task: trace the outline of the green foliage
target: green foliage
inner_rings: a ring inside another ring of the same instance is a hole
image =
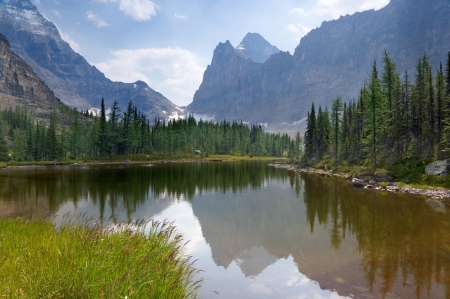
[[[0,254],[2,261],[0,268],[0,294],[8,298],[126,298],[197,298],[196,290],[202,283],[188,258],[182,254],[182,237],[171,224],[151,222],[146,228],[149,234],[144,234],[144,226],[137,226],[129,223],[117,224],[108,228],[92,227],[92,223],[79,225],[68,223],[57,229],[50,223],[41,221],[28,222],[24,220],[4,220],[0,221]]]
[[[317,140],[331,140],[331,146],[308,147],[314,152],[305,151],[305,157],[316,156],[320,159],[327,158],[327,162],[317,161],[315,165],[322,165],[329,162],[329,157],[334,157],[336,167],[347,167],[351,168],[355,165],[370,167],[372,172],[376,171],[379,166],[388,167],[399,179],[409,183],[429,182],[430,184],[447,185],[446,179],[424,176],[424,161],[450,158],[450,53],[447,61],[445,75],[441,64],[434,77],[427,55],[420,58],[417,65],[414,84],[410,82],[407,71],[401,80],[394,62],[385,50],[383,61],[384,65],[382,76],[378,76],[376,61],[372,67],[372,71],[360,94],[359,100],[346,103],[342,106],[342,101],[338,98],[332,102],[331,118],[325,122],[320,107],[316,122],[312,121],[311,112],[308,116],[308,125],[317,124]],[[327,126],[331,129],[331,134],[326,130]]]
[[[15,161],[33,161],[100,158],[133,155],[150,154],[154,153],[171,156],[193,155],[195,150],[201,150],[205,156],[220,154],[225,155],[277,156],[281,157],[289,148],[291,142],[290,137],[286,134],[265,133],[261,126],[225,121],[219,123],[196,121],[192,115],[185,119],[167,121],[156,119],[152,126],[144,115],[130,102],[125,112],[121,115],[116,101],[113,105],[111,115],[107,118],[103,100],[100,116],[92,116],[86,117],[86,113],[70,109],[62,112],[56,110],[52,111],[48,124],[29,113],[26,109],[20,108],[3,110],[0,114],[6,120],[2,136],[9,135],[13,140],[13,156]],[[6,139],[2,149],[2,142],[0,139],[0,159],[7,160]],[[293,153],[298,161],[300,154],[300,140],[298,135],[295,144],[296,148]],[[0,132],[2,126],[0,120]]]

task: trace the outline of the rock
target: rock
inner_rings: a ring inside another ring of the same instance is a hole
[[[399,187],[395,186],[387,186],[386,189],[388,191],[394,192],[398,192],[400,189]]]
[[[366,183],[362,180],[355,178],[353,178],[352,181],[353,186],[356,187],[361,188],[365,187]]]
[[[447,160],[436,161],[431,163],[426,166],[425,171],[427,175],[436,175],[443,176],[448,174],[450,165],[450,160],[447,159]]]
[[[132,161],[128,160],[125,160],[124,159],[123,164],[128,164]]]
[[[32,109],[36,111],[39,117],[46,118],[50,113],[53,108],[62,107],[62,103],[44,83],[33,70],[33,68],[12,51],[9,41],[0,33],[0,94],[2,94],[0,101],[0,106],[6,107],[10,106],[21,105],[33,107]]]
[[[246,59],[228,42],[219,44],[215,50],[210,64],[204,73],[203,80],[187,110],[196,114],[214,116],[216,120],[244,120],[251,123],[265,124],[270,128],[284,123],[287,129],[306,117],[313,98],[316,106],[331,107],[331,100],[338,95],[345,99],[355,98],[367,79],[367,73],[374,60],[381,62],[385,48],[399,67],[400,71],[414,73],[418,59],[426,52],[434,70],[445,59],[450,48],[450,37],[448,39],[450,7],[447,0],[433,0],[432,2],[424,0],[393,0],[385,7],[378,10],[371,10],[343,16],[336,20],[322,22],[320,27],[312,30],[302,38],[293,55],[287,52],[280,52],[273,55],[264,63],[257,63],[250,59]]]
[[[197,155],[201,154],[201,151],[199,150],[195,150],[194,154],[195,152],[195,155]]]
[[[366,189],[373,189],[374,188],[373,185],[367,185],[363,188]]]
[[[54,93],[53,100],[57,97],[69,106],[83,109],[100,106],[100,99],[104,97],[106,107],[111,107],[114,101],[117,101],[122,111],[126,111],[128,102],[131,102],[152,121],[155,117],[163,119],[180,112],[175,105],[162,95],[149,87],[145,82],[141,81],[130,83],[114,82],[110,80],[94,66],[89,64],[80,54],[75,52],[61,37],[59,31],[54,24],[41,15],[35,5],[29,0],[0,1],[0,32],[7,38],[11,45],[11,49],[32,67],[34,72],[47,84]],[[22,74],[18,72],[19,80],[17,93],[42,93],[43,85],[40,80],[36,83],[32,82],[24,84],[20,82]]]

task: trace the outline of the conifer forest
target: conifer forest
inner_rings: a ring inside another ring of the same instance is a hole
[[[203,156],[214,154],[246,155],[255,156],[282,156],[289,146],[290,139],[288,135],[284,134],[265,133],[260,125],[250,125],[242,123],[222,121],[216,123],[212,122],[198,121],[191,115],[185,119],[165,121],[156,119],[151,123],[130,101],[126,110],[121,112],[116,101],[107,116],[103,99],[99,116],[95,116],[87,111],[79,111],[69,108],[52,111],[49,120],[37,118],[35,112],[19,107],[6,109],[0,112],[0,135],[8,138],[0,138],[0,161],[31,161],[80,159],[106,157],[113,158],[119,155],[144,154],[165,154],[170,155],[193,154],[198,149]],[[11,152],[6,139],[11,140]]]
[[[375,170],[379,167],[409,161],[422,161],[434,159],[444,159],[450,157],[450,51],[445,66],[441,64],[437,70],[433,70],[426,54],[420,58],[416,66],[415,74],[401,73],[397,70],[396,64],[385,50],[383,58],[381,75],[375,61],[366,82],[360,91],[358,98],[346,103],[339,97],[334,99],[330,108],[315,107],[313,103],[307,117],[307,126],[304,136],[304,151],[301,162],[308,164],[314,164],[327,159],[335,165],[362,165]]]

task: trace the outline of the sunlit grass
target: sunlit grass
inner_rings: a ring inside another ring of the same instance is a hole
[[[148,224],[146,233],[143,225],[137,226],[126,223],[121,225],[119,230],[107,230],[87,224],[81,226],[68,223],[59,228],[46,221],[31,222],[20,219],[9,220],[0,218],[0,298],[126,298],[197,298],[196,290],[200,287],[201,280],[189,259],[183,253],[182,237],[171,224],[152,222]]]

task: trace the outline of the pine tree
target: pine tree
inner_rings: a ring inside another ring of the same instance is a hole
[[[348,108],[347,107],[347,103],[344,103],[343,110],[342,122],[342,126],[340,132],[341,156],[342,160],[347,160],[347,159],[349,155],[349,143],[350,133],[349,112],[350,104]]]
[[[338,164],[339,144],[339,135],[341,124],[341,115],[343,108],[343,103],[341,97],[337,97],[336,99],[332,101],[331,118],[331,126],[333,134],[333,146],[335,161],[335,166],[336,168]]]
[[[118,102],[115,100],[111,109],[112,109],[110,118],[109,123],[109,128],[110,136],[109,145],[110,149],[109,149],[111,157],[112,159],[117,154],[118,150],[119,136],[120,136],[119,127],[119,118],[120,110],[118,106]]]
[[[446,74],[445,78],[446,88],[446,95],[449,96],[450,96],[450,50],[448,53],[448,57],[446,65]]]
[[[57,138],[57,125],[58,121],[57,114],[55,110],[52,110],[50,118],[50,121],[48,129],[47,128],[45,147],[45,155],[48,160],[55,160],[58,158],[59,154],[59,146]]]
[[[99,152],[100,156],[105,156],[107,152],[108,144],[108,134],[106,122],[106,116],[104,100],[102,97],[101,103],[101,107],[99,123],[98,144]]]
[[[307,127],[305,133],[305,155],[307,160],[317,158],[317,134],[316,117],[315,113],[314,102],[313,102],[311,107],[311,111],[309,113],[308,111],[307,123]]]
[[[395,132],[394,123],[394,113],[393,109],[394,107],[395,95],[398,90],[399,86],[399,77],[396,70],[396,65],[385,49],[384,54],[383,60],[384,64],[384,68],[381,81],[381,85],[386,102],[387,116],[387,126],[385,127],[387,131],[382,135],[385,137],[384,144],[385,142],[389,151],[392,147],[392,133]]]
[[[444,104],[445,104],[446,91],[445,88],[445,79],[442,66],[442,63],[441,63],[436,76],[436,110],[435,114],[436,116],[437,140],[438,145],[442,140],[443,130],[444,126],[445,108]]]
[[[8,145],[5,138],[6,132],[7,131],[6,124],[0,117],[0,161],[5,162],[7,162],[9,159],[9,150]]]
[[[376,62],[374,62],[371,75],[369,80],[366,84],[363,94],[363,99],[367,108],[365,115],[366,117],[365,121],[366,127],[366,141],[369,145],[369,153],[372,159],[374,172],[377,168],[377,159],[380,136],[383,131],[383,115],[386,115],[385,111],[385,107],[378,77],[378,72],[376,66]]]

